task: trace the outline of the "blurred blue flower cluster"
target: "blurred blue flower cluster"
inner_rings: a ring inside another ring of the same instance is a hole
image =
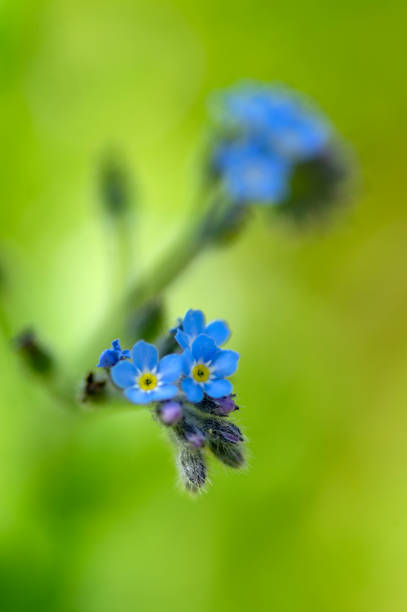
[[[204,314],[199,310],[188,310],[184,317],[170,333],[179,346],[179,351],[163,355],[160,360],[158,350],[154,345],[141,340],[136,343],[130,351],[122,351],[118,340],[113,341],[112,347],[101,354],[98,365],[108,370],[111,381],[117,389],[124,390],[124,396],[133,404],[154,404],[155,412],[161,423],[172,430],[172,436],[179,449],[179,463],[185,484],[192,490],[199,490],[206,481],[206,463],[201,449],[207,446],[215,456],[231,467],[240,467],[244,461],[241,445],[243,437],[238,427],[225,419],[237,408],[234,398],[232,383],[228,379],[237,369],[240,355],[234,351],[220,348],[230,337],[229,327],[224,321],[216,320],[206,325]]]
[[[213,171],[222,181],[230,198],[237,203],[281,204],[290,196],[291,188],[290,184],[297,165],[323,156],[329,147],[332,135],[332,129],[328,120],[309,103],[304,97],[281,86],[252,83],[253,84],[239,84],[217,95],[211,108],[216,130],[215,142],[210,154],[211,158],[210,163]]]

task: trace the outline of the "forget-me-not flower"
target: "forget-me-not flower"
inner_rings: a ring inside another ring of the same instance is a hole
[[[254,84],[241,84],[228,90],[223,94],[220,105],[220,116],[222,121],[247,134],[256,135],[269,144],[274,151],[292,161],[302,161],[315,157],[323,152],[331,136],[331,127],[328,121],[321,113],[314,110],[305,97],[279,85]]]
[[[125,390],[124,394],[130,401],[136,404],[145,404],[169,399],[175,396],[178,391],[177,387],[174,383],[178,380],[182,370],[182,360],[179,354],[168,354],[159,361],[157,348],[153,345],[141,340],[133,346],[131,353],[132,361],[121,361],[112,368],[111,375],[114,383],[119,387]]]
[[[243,83],[226,90],[217,95],[217,103],[212,108],[215,121],[215,138],[211,147],[209,165],[215,178],[219,180],[232,204],[244,204],[257,203],[271,205],[282,205],[288,202],[292,194],[292,180],[299,165],[312,161],[325,159],[333,141],[333,133],[331,125],[324,115],[318,111],[300,94],[280,85],[270,85],[258,83]]]
[[[259,145],[256,141],[253,139],[244,143],[229,143],[221,145],[216,151],[214,165],[217,171],[221,173],[228,193],[237,203],[254,202],[270,204],[281,202],[287,195],[289,191],[289,180],[291,175],[292,165],[283,157]]]
[[[110,368],[117,364],[119,361],[130,358],[130,351],[126,349],[122,351],[119,339],[117,339],[112,342],[112,349],[107,349],[101,353],[97,367]]]
[[[183,365],[183,370],[185,377],[181,382],[181,386],[189,401],[194,403],[199,402],[203,399],[205,392],[209,397],[216,398],[228,396],[232,391],[232,383],[225,378],[230,376],[236,371],[240,355],[235,351],[219,349],[212,338],[205,334],[200,334],[193,340],[191,349],[187,348],[182,355]]]
[[[206,325],[204,313],[200,310],[189,309],[186,313],[176,333],[175,338],[179,345],[183,349],[187,349],[191,347],[193,342],[197,336],[203,333],[210,337],[217,346],[224,344],[230,336],[230,331],[228,326],[224,320],[215,320]]]

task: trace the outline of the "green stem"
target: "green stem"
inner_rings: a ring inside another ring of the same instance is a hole
[[[195,259],[204,249],[212,244],[222,230],[230,210],[231,202],[215,197],[210,207],[205,212],[204,216],[196,223],[187,226],[183,234],[171,245],[169,249],[148,272],[145,277],[140,279],[130,291],[124,302],[125,308],[135,309],[150,299],[155,297],[164,291]]]
[[[96,333],[87,343],[83,359],[79,360],[82,366],[86,367],[95,362],[96,357],[101,350],[110,343],[112,338],[119,337],[125,338],[125,322],[130,312],[134,312],[150,300],[160,295],[196,258],[218,235],[222,229],[230,209],[230,202],[215,194],[210,206],[206,208],[203,216],[192,224],[188,224],[181,234],[152,268],[145,275],[141,276],[125,297],[110,309]],[[135,338],[129,338],[130,343]]]
[[[205,239],[199,235],[199,231],[194,228],[188,230],[181,239],[177,239],[159,259],[155,265],[147,273],[131,290],[125,301],[128,306],[133,309],[145,302],[161,293],[194,261],[196,257],[203,249],[207,243]]]
[[[132,234],[131,230],[132,222],[129,215],[121,216],[118,218],[114,219],[109,228],[111,235],[111,241],[113,248],[113,252],[111,260],[111,268],[110,273],[111,279],[111,296],[119,295],[123,290],[127,288],[129,282],[131,267],[134,257],[132,246]]]
[[[184,235],[173,244],[169,248],[153,267],[149,269],[145,275],[141,276],[125,297],[112,307],[102,321],[96,332],[86,344],[83,357],[80,361],[80,367],[89,367],[89,363],[94,363],[101,350],[110,344],[112,338],[118,337],[125,338],[125,323],[130,313],[141,307],[149,300],[161,294],[194,260],[205,245],[205,241],[199,238],[198,230],[188,228]],[[128,341],[134,341],[131,337]]]

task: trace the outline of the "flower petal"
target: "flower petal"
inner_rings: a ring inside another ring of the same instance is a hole
[[[198,335],[203,332],[205,324],[205,320],[203,312],[199,310],[195,310],[189,309],[186,314],[183,321],[183,329],[185,333],[194,337]]]
[[[229,380],[221,379],[213,380],[204,384],[204,388],[206,393],[211,397],[216,399],[228,395],[232,392],[232,385]]]
[[[158,359],[158,352],[155,346],[142,340],[141,340],[135,344],[132,349],[132,356],[134,364],[138,370],[142,371],[145,370],[151,370],[157,365]]]
[[[190,374],[192,367],[193,362],[193,358],[192,353],[190,349],[186,349],[188,350],[185,350],[181,357],[182,359],[182,366],[184,374],[186,375]]]
[[[133,386],[134,387],[127,388],[124,393],[127,398],[133,403],[138,404],[147,404],[153,401],[152,392],[147,392]]]
[[[182,330],[178,330],[176,334],[175,335],[175,339],[179,345],[182,349],[185,349],[189,348],[190,342],[189,336],[184,332]]]
[[[200,334],[193,342],[192,347],[192,354],[195,360],[200,361],[207,362],[212,360],[215,356],[218,350],[212,338],[204,334]]]
[[[185,393],[189,401],[194,403],[203,400],[203,391],[201,387],[192,380],[189,376],[182,381],[181,386]]]
[[[135,380],[137,375],[137,371],[133,364],[128,361],[119,361],[111,370],[111,374],[113,381],[118,387],[125,388],[131,387],[135,384]]]
[[[115,351],[121,352],[120,340],[118,339],[116,339],[112,341],[112,346]]]
[[[231,333],[225,321],[219,320],[215,320],[210,323],[205,329],[204,333],[213,339],[216,345],[219,346],[225,343],[229,338]]]
[[[176,325],[169,330],[170,333],[174,333],[180,328],[182,328],[182,322],[183,322],[182,318],[178,317],[177,320]]]
[[[178,392],[178,388],[174,385],[169,384],[167,385],[163,385],[158,387],[150,393],[152,401],[159,401],[169,399],[175,396]]]
[[[161,374],[161,379],[165,382],[172,382],[176,380],[180,376],[182,369],[182,359],[180,355],[176,354],[170,354],[163,357],[160,361],[158,367],[158,373]]]
[[[240,357],[239,353],[231,350],[221,350],[214,359],[212,363],[214,373],[216,377],[221,378],[229,376],[233,374],[236,370],[238,365],[238,361]]]
[[[100,355],[99,359],[99,363],[98,361],[97,367],[109,368],[113,366],[118,362],[120,358],[118,353],[115,350],[111,349],[107,349]]]

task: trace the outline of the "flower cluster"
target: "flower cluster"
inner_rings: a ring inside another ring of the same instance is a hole
[[[178,464],[186,486],[193,491],[201,489],[207,478],[205,453],[209,451],[226,465],[237,468],[244,464],[242,432],[228,417],[238,409],[230,378],[237,370],[240,354],[222,347],[230,338],[230,329],[224,321],[217,320],[207,323],[201,310],[189,310],[167,334],[161,336],[164,325],[166,292],[172,284],[195,259],[209,247],[227,244],[239,236],[257,203],[263,204],[270,219],[284,215],[300,222],[323,216],[329,205],[344,200],[343,188],[352,168],[348,162],[347,150],[327,119],[301,95],[279,85],[246,83],[236,85],[216,95],[211,110],[212,117],[197,193],[197,206],[185,227],[156,264],[137,275],[132,269],[132,210],[137,203],[134,181],[115,157],[107,157],[100,170],[100,199],[112,230],[109,253],[113,284],[126,288],[121,295],[112,290],[112,302],[105,300],[112,310],[107,320],[103,320],[95,338],[105,334],[106,325],[131,338],[142,338],[130,349],[122,348],[118,338],[102,352],[97,363],[98,373],[89,370],[82,379],[80,394],[64,377],[62,368],[57,367],[58,361],[32,330],[25,330],[16,337],[14,345],[25,364],[65,407],[79,400],[83,406],[102,405],[115,396],[132,404],[151,406],[155,419],[166,427],[178,450]],[[7,310],[0,305],[0,330],[8,337],[13,326],[8,319]],[[0,294],[5,289],[3,269],[0,265]],[[93,342],[84,343],[84,352],[93,354]]]
[[[321,164],[332,163],[332,155],[335,157],[334,132],[328,120],[299,94],[291,91],[284,87],[254,83],[236,85],[217,96],[211,108],[216,130],[214,142],[210,152],[210,168],[221,181],[229,198],[239,204],[254,203],[280,205],[288,203],[297,190],[293,185],[296,180],[297,169],[305,165],[308,173],[312,174],[312,166],[308,171],[308,165],[316,161]],[[320,173],[312,185],[312,198],[316,198],[324,187],[323,181],[327,177]],[[328,179],[333,181],[332,172]]]
[[[202,449],[207,446],[223,463],[232,467],[240,467],[244,462],[242,448],[243,436],[238,427],[226,419],[231,412],[237,410],[232,384],[228,378],[237,370],[239,354],[234,351],[220,348],[229,338],[230,330],[224,321],[216,320],[206,325],[204,314],[199,310],[188,310],[185,316],[170,333],[179,346],[179,351],[159,357],[158,350],[154,345],[141,340],[136,343],[130,351],[122,351],[118,339],[112,343],[113,348],[104,350],[97,366],[106,368],[115,387],[123,391],[126,399],[135,404],[153,404],[155,413],[161,423],[170,428],[172,437],[178,448],[180,470],[187,488],[192,491],[198,491],[206,482],[206,464]]]

